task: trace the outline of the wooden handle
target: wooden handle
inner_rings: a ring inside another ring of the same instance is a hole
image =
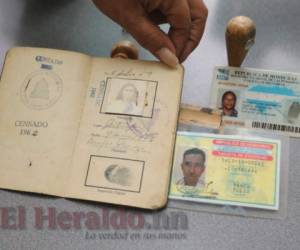
[[[229,66],[240,67],[244,60],[249,50],[255,42],[256,28],[254,21],[249,18],[245,16],[237,16],[230,20],[227,25],[226,34],[226,41],[228,58],[228,62]]]
[[[129,41],[121,41],[114,45],[111,52],[111,57],[114,58],[133,59],[138,59],[139,57],[139,53],[137,48],[134,44]]]

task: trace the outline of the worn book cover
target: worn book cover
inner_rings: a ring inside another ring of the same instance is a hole
[[[49,49],[27,48],[15,48],[8,51],[1,77],[0,92],[0,188],[40,193],[64,197],[96,201],[152,209],[160,208],[166,204],[182,87],[183,68],[172,69],[158,62],[103,58],[95,58],[79,53]]]

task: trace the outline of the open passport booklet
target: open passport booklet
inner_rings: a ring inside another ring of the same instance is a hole
[[[183,68],[171,69],[157,62],[152,62],[104,58],[95,58],[79,53],[49,49],[27,48],[12,48],[7,54],[1,78],[0,93],[0,188],[45,194],[63,197],[103,202],[152,209],[163,207],[167,201],[170,175],[182,87]]]

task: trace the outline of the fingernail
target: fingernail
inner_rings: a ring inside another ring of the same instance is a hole
[[[162,48],[156,52],[157,57],[164,63],[170,66],[171,67],[176,68],[179,63],[179,61],[175,54],[167,48],[163,47],[165,48]]]

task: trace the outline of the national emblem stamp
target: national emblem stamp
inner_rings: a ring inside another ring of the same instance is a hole
[[[43,71],[34,72],[27,76],[23,83],[21,87],[21,97],[22,101],[28,108],[36,110],[44,110],[49,108],[53,106],[59,100],[62,95],[63,89],[63,83],[60,77],[52,71],[48,71],[42,70]]]

